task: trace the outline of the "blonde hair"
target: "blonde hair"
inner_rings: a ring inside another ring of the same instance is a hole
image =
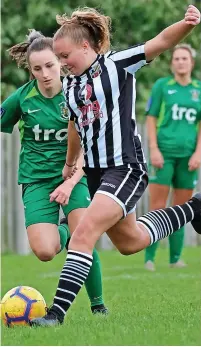
[[[83,7],[75,10],[69,18],[66,14],[56,16],[56,20],[59,25],[61,25],[61,29],[60,27],[55,34],[53,39],[56,40],[66,36],[69,36],[75,44],[80,44],[84,38],[87,40],[96,53],[103,54],[107,52],[110,48],[110,37],[111,21],[110,17],[100,14],[96,9],[87,7]]]
[[[190,44],[181,43],[181,44],[176,45],[173,49],[172,53],[172,57],[174,53],[177,49],[183,49],[187,50],[190,54],[192,59],[195,59],[196,57],[196,53],[195,48],[194,50]]]
[[[49,49],[53,52],[53,39],[49,37],[45,37],[44,35],[34,29],[29,29],[29,33],[30,34],[26,35],[27,40],[14,46],[9,49],[8,50],[9,54],[17,63],[18,67],[22,66],[26,68],[30,67],[29,66],[29,57],[32,52],[37,51],[41,51],[45,49]]]

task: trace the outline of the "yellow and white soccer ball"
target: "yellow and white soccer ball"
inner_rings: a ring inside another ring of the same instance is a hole
[[[41,317],[45,315],[46,311],[46,304],[44,299],[42,295],[35,289],[31,287],[25,286],[20,286],[12,289],[7,292],[4,296],[1,301],[1,318],[3,322],[6,326],[29,325],[29,320],[37,317]]]

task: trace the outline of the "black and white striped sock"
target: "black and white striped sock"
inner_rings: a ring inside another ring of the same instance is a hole
[[[194,216],[194,210],[191,200],[182,205],[178,205],[173,207],[151,211],[137,219],[137,223],[141,224],[145,227],[149,234],[151,239],[151,244],[170,235],[171,234],[176,231],[189,222],[193,220]]]
[[[61,273],[56,294],[54,298],[53,306],[51,307],[50,311],[57,312],[58,318],[62,321],[65,315],[85,281],[87,277],[91,267],[93,258],[91,255],[76,251],[68,250],[67,258]]]

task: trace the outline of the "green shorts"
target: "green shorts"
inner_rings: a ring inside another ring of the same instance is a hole
[[[59,215],[60,205],[54,201],[50,203],[50,199],[49,195],[62,183],[63,183],[63,179],[60,177],[54,179],[28,184],[24,184],[22,187],[22,197],[24,205],[25,221],[26,227],[27,227],[33,224],[41,223],[45,223],[58,224],[59,219]],[[66,217],[72,210],[80,208],[87,208],[90,203],[90,197],[88,189],[86,177],[83,177],[77,185],[73,188],[68,204],[64,206],[61,206]]]
[[[153,183],[170,186],[177,189],[194,189],[197,183],[198,175],[198,170],[192,171],[188,171],[188,164],[190,157],[178,158],[169,158],[163,155],[164,159],[164,165],[162,169],[156,168],[149,163],[149,183]]]

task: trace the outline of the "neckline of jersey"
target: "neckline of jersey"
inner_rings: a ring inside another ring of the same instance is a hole
[[[99,59],[101,55],[99,54],[97,54],[97,56],[95,60],[93,62],[82,74],[78,76],[75,76],[73,77],[80,78],[87,74],[87,73],[94,65]]]
[[[191,79],[191,82],[186,85],[183,85],[178,82],[177,82],[175,78],[173,78],[174,82],[179,86],[183,88],[185,88],[193,85],[193,79]]]
[[[35,87],[40,96],[41,96],[45,99],[50,99],[50,100],[57,96],[62,95],[63,95],[62,84],[61,87],[61,91],[52,97],[45,97],[41,92],[38,86],[37,79],[34,79],[35,85]]]

